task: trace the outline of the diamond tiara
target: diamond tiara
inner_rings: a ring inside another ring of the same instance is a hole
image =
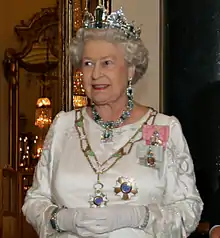
[[[96,28],[101,29],[105,29],[109,28],[114,29],[118,29],[124,33],[128,39],[132,39],[136,40],[140,39],[141,31],[140,25],[139,28],[135,26],[134,22],[129,23],[126,18],[123,12],[122,8],[108,15],[108,13],[104,5],[103,0],[101,0],[96,8],[94,12],[94,15],[88,11],[88,1],[86,1],[86,8],[85,8],[83,20],[82,25],[83,28],[92,29]]]

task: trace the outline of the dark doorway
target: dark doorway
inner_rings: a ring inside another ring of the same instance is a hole
[[[165,32],[165,85],[164,112],[169,115],[175,115],[180,121],[185,135],[188,142],[195,166],[198,187],[205,204],[202,220],[207,220],[209,216],[208,209],[212,195],[219,185],[218,179],[220,167],[217,166],[220,164],[220,0],[165,0],[165,20],[164,24]]]

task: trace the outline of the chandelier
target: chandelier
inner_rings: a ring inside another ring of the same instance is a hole
[[[38,99],[36,104],[35,119],[35,125],[42,129],[43,128],[48,127],[52,122],[52,107],[51,102],[48,97],[43,97]]]
[[[41,84],[41,97],[37,99],[35,115],[35,125],[39,127],[40,129],[47,128],[49,127],[52,122],[52,107],[51,102],[49,98],[45,96],[46,94],[46,90],[51,79],[50,70],[49,51],[49,43],[48,38],[47,40],[45,36],[47,48],[46,49],[46,60],[45,64],[46,68],[46,72],[43,72],[41,79],[39,80]]]

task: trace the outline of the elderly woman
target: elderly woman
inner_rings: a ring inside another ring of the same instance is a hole
[[[75,237],[144,238],[148,237],[179,238],[186,237],[195,230],[199,221],[203,205],[196,187],[193,165],[186,141],[183,135],[180,124],[175,117],[171,117],[158,113],[152,108],[140,105],[133,101],[132,85],[138,81],[146,71],[148,63],[148,52],[140,38],[140,30],[127,22],[121,10],[106,16],[102,6],[98,6],[96,10],[96,19],[92,18],[91,14],[87,13],[84,19],[84,27],[78,31],[71,45],[71,50],[74,66],[80,66],[83,73],[83,82],[86,94],[91,99],[92,105],[82,109],[68,112],[60,112],[55,119],[46,138],[41,158],[36,168],[32,187],[27,193],[23,210],[28,222],[35,228],[41,238],[46,237]]]

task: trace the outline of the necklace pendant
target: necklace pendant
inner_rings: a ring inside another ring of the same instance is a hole
[[[102,134],[101,138],[101,142],[105,143],[109,143],[113,141],[113,131],[110,129],[105,129]]]
[[[107,206],[108,198],[107,200],[107,195],[103,193],[102,188],[103,190],[103,186],[104,187],[102,183],[98,182],[94,185],[94,194],[92,195],[90,195],[89,202],[91,208],[100,208],[105,207]]]

